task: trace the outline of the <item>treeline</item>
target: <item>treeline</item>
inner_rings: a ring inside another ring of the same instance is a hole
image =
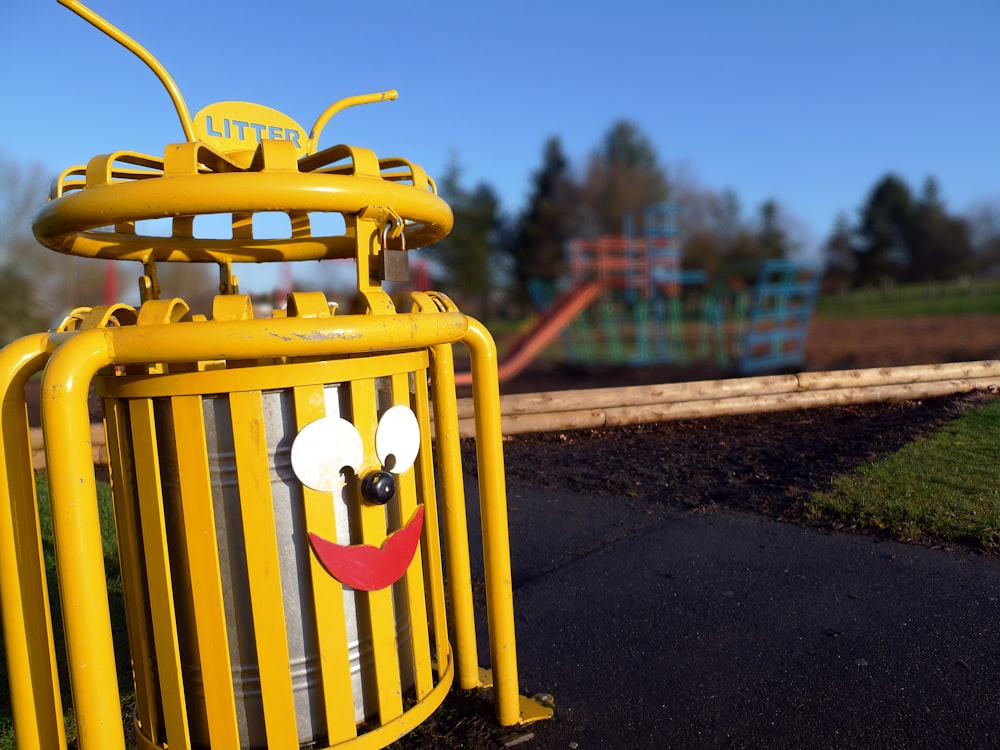
[[[624,120],[615,122],[583,165],[572,165],[558,137],[551,137],[543,147],[541,166],[532,174],[529,196],[523,209],[515,215],[504,215],[496,191],[486,182],[467,189],[462,183],[460,166],[453,163],[439,183],[439,191],[455,212],[455,226],[450,236],[425,251],[436,261],[435,284],[476,307],[489,311],[489,301],[500,299],[505,308],[525,302],[528,279],[557,280],[567,274],[566,244],[572,238],[622,234],[625,214],[639,216],[645,208],[670,201],[675,207],[685,270],[702,270],[713,275],[728,264],[762,258],[789,257],[804,247],[804,231],[776,200],[765,201],[753,217],[744,217],[735,191],[714,192],[701,187],[685,168],[666,169],[650,141],[634,123]]]
[[[550,138],[543,148],[540,167],[533,173],[528,201],[519,214],[504,215],[496,191],[486,182],[469,189],[462,184],[460,167],[453,163],[438,186],[455,211],[455,228],[449,237],[427,251],[437,262],[436,284],[486,312],[488,300],[499,300],[507,310],[512,302],[524,302],[528,278],[558,279],[566,273],[565,243],[573,237],[621,234],[624,215],[667,200],[675,204],[685,270],[704,270],[710,277],[724,269],[767,258],[797,257],[812,245],[806,228],[776,199],[769,199],[745,216],[735,190],[714,191],[703,187],[683,168],[666,169],[649,140],[631,121],[615,122],[583,165],[571,165],[557,136]],[[982,273],[1000,264],[1000,208],[984,203],[964,217],[948,212],[936,179],[928,177],[917,196],[897,175],[886,175],[877,182],[859,209],[856,223],[841,215],[821,248],[827,286],[841,289],[922,280],[945,280]]]
[[[827,283],[840,289],[892,284],[896,282],[944,281],[991,271],[1000,261],[1000,213],[985,204],[975,208],[969,216],[954,215],[947,210],[936,179],[928,176],[916,196],[899,176],[888,174],[878,181],[859,210],[857,220],[852,224],[846,216],[839,217],[824,247]]]

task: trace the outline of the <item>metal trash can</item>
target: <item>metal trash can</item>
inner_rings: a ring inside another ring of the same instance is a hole
[[[309,551],[301,483],[293,472],[289,455],[295,432],[293,392],[280,390],[262,393],[264,437],[268,446],[268,462],[279,557],[286,630],[285,634],[262,634],[262,644],[282,635],[287,638],[300,745],[310,743],[325,735],[318,639],[309,581]],[[235,699],[241,739],[254,748],[266,745],[256,648],[258,637],[254,632],[232,428],[231,401],[225,396],[213,396],[203,400],[214,518],[226,608],[227,638],[234,647],[231,653]],[[357,592],[346,588],[343,595],[348,633],[355,720],[358,724],[377,716],[377,706],[371,693],[372,647],[371,637],[359,632]],[[194,742],[207,745],[208,731],[203,709],[204,691],[192,636],[194,616],[192,611],[178,611],[185,685],[192,704],[188,706]],[[175,463],[185,459],[172,451],[161,452],[161,467],[168,531],[176,541],[179,536],[179,505],[182,501]],[[404,606],[396,611],[396,634],[405,691],[413,688],[408,614]],[[346,491],[333,499],[339,544],[350,545],[350,516]],[[172,422],[168,404],[160,401],[155,407],[158,431],[172,444]],[[326,386],[328,415],[332,406],[339,406],[339,386]]]
[[[175,106],[185,138],[155,155],[116,150],[62,171],[32,227],[40,244],[63,254],[141,264],[139,308],[115,301],[72,311],[57,331],[25,337],[0,351],[3,398],[0,487],[0,537],[2,617],[18,743],[44,748],[66,744],[51,615],[48,605],[23,391],[27,379],[42,373],[41,413],[68,672],[80,750],[124,750],[126,743],[104,559],[88,399],[92,385],[102,397],[124,605],[134,683],[136,739],[142,750],[386,746],[425,720],[443,702],[455,678],[465,690],[492,684],[497,718],[504,726],[548,717],[552,710],[519,696],[495,347],[487,331],[438,292],[411,292],[412,312],[400,313],[381,283],[405,277],[407,252],[445,238],[454,223],[451,210],[420,165],[347,144],[319,148],[325,124],[344,107],[395,99],[395,90],[349,97],[327,107],[309,130],[272,108],[247,102],[216,102],[192,116],[164,68],[141,46],[76,0],[59,1],[132,52],[159,77]],[[256,319],[252,300],[239,292],[235,263],[354,260],[360,314],[339,315],[322,291],[288,293],[286,308]],[[452,351],[461,342],[471,357],[491,672],[479,668]],[[192,312],[182,298],[161,299],[157,263],[215,263],[220,281],[210,317]],[[288,234],[259,232],[256,217],[277,211],[289,217]],[[205,236],[196,218],[229,217],[230,237]],[[341,461],[340,438],[348,442],[352,461]],[[403,449],[390,445],[395,435],[409,436]],[[339,216],[329,227],[318,215]]]
[[[259,651],[284,641],[292,689],[298,746],[323,743],[329,736],[320,644],[327,636],[319,631],[314,577],[321,574],[314,563],[304,494],[309,491],[291,463],[292,446],[306,419],[296,403],[322,400],[323,419],[335,419],[376,431],[388,410],[411,409],[411,383],[418,377],[427,386],[426,372],[385,374],[405,361],[426,366],[426,353],[351,359],[352,368],[370,370],[365,389],[373,398],[353,399],[351,383],[303,383],[303,375],[337,371],[337,363],[282,364],[281,381],[299,381],[298,387],[211,393],[223,383],[239,383],[248,372],[241,369],[159,375],[99,377],[98,382],[109,415],[116,415],[117,453],[112,460],[117,515],[141,519],[146,498],[139,476],[156,475],[162,499],[166,547],[183,688],[192,744],[210,746],[209,708],[221,698],[210,691],[232,692],[241,748],[268,748]],[[350,671],[351,700],[350,720],[357,725],[379,721],[379,692],[369,595],[345,585],[340,587],[346,640],[342,645]],[[414,664],[433,660],[433,646],[423,634],[423,655],[414,654],[412,622],[414,615],[426,631],[428,618],[421,569],[411,575],[419,584],[419,595],[402,579],[391,585],[390,626],[400,694],[415,688]],[[274,540],[279,575],[265,585],[280,589],[265,595],[252,567],[256,521],[244,517],[254,499],[246,496],[246,487],[254,486],[254,495],[266,497],[273,520]],[[218,588],[224,615],[224,633],[212,632],[198,591],[213,574],[195,563],[206,554],[190,549],[192,532],[187,505],[203,502],[199,495],[210,499],[211,511],[194,534],[218,561]],[[329,541],[346,546],[360,542],[358,477],[347,471],[343,485],[327,496],[337,537]],[[402,506],[423,505],[427,498],[417,496],[412,466],[395,466],[410,475],[410,481],[400,481],[392,499],[383,508],[387,534],[398,528],[407,513]],[[144,616],[153,619],[147,600],[156,596],[144,536],[150,532],[139,523],[140,531],[133,543],[138,557],[145,557],[142,590],[127,592],[131,601],[145,601]],[[228,652],[230,685],[206,679],[203,649],[206,642],[224,645]],[[276,600],[280,596],[284,626],[281,632],[258,632],[260,617],[254,610]],[[137,665],[137,682],[155,683],[169,667],[155,648],[146,666]],[[254,442],[266,456],[266,467],[248,467],[247,447]],[[142,654],[148,626],[130,622],[139,632],[131,649]],[[192,474],[200,475],[208,485],[192,494]],[[136,422],[133,415],[151,413],[151,421]],[[189,424],[193,413],[200,415],[201,427]],[[419,424],[420,433],[429,437],[430,424]],[[266,476],[266,491],[253,483]],[[327,445],[322,452],[337,453],[336,445]],[[138,700],[164,700],[155,694]],[[419,471],[433,472],[426,463]]]

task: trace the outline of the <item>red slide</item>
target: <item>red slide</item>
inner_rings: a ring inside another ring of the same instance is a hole
[[[541,350],[553,341],[571,321],[590,305],[602,290],[599,281],[592,280],[573,287],[562,294],[545,310],[533,328],[521,336],[513,345],[502,361],[498,365],[498,378],[503,382],[515,376],[531,363]],[[472,385],[472,372],[455,373],[455,385]]]

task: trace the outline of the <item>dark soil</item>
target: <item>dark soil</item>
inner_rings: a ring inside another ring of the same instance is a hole
[[[718,507],[761,514],[787,521],[802,522],[805,501],[815,492],[830,488],[834,479],[861,464],[893,452],[966,410],[996,397],[985,391],[944,397],[695,420],[684,420],[623,428],[523,435],[505,442],[506,471],[509,482],[604,496],[626,494],[634,499],[689,510],[704,510]]]

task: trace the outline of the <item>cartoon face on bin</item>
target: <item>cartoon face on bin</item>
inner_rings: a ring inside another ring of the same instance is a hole
[[[396,495],[396,476],[410,469],[416,458],[420,440],[418,420],[407,406],[393,406],[381,415],[375,434],[375,451],[381,468],[362,474],[366,465],[362,438],[354,424],[340,417],[323,417],[305,426],[296,437],[291,448],[292,467],[299,480],[306,486],[319,491],[335,492],[346,486],[345,469],[349,467],[360,480],[362,501],[382,506]],[[389,534],[379,548],[366,544],[340,545],[313,533],[309,537],[313,552],[325,570],[341,583],[357,590],[372,591],[390,586],[401,578],[412,561],[421,535],[424,511],[423,505],[419,505],[409,520],[399,529]]]

